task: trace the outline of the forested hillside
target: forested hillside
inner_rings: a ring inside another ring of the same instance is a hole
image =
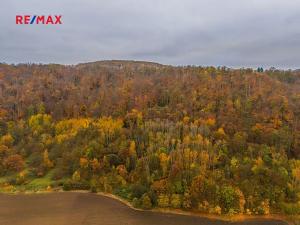
[[[154,207],[180,208],[219,214],[262,214],[277,213],[300,214],[300,71],[281,71],[274,69],[259,72],[251,69],[236,69],[205,67],[175,67],[145,62],[117,61],[103,61],[72,66],[54,65],[14,65],[0,64],[0,190],[5,191],[51,189],[62,187],[66,190],[77,189],[86,189],[113,193],[129,200],[137,207],[148,209]]]

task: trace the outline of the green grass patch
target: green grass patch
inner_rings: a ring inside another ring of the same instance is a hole
[[[36,178],[31,181],[27,184],[25,185],[26,189],[26,190],[30,190],[34,191],[43,190],[47,189],[47,187],[52,185],[53,182],[52,179],[51,180],[54,171],[52,170],[45,175],[45,176],[40,178]]]

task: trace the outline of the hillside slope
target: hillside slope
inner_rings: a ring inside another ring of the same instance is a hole
[[[300,213],[300,74],[296,71],[280,71],[274,69],[259,73],[250,69],[236,69],[205,67],[175,67],[146,62],[124,61],[101,61],[70,66],[58,65],[0,65],[0,188],[11,191],[62,186],[66,189],[88,189],[115,193],[131,201],[138,207],[149,208],[158,206],[198,210],[202,212],[233,214],[237,213],[258,214],[279,213],[296,214]]]

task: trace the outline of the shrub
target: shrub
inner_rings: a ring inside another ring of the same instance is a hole
[[[16,178],[16,184],[21,185],[21,184],[25,183],[27,175],[26,172],[23,171],[19,173]]]
[[[292,215],[296,215],[300,214],[300,204],[298,203],[281,203],[280,206],[281,210],[286,214]]]
[[[236,192],[234,188],[230,186],[226,186],[220,191],[219,196],[220,194],[220,205],[224,212],[224,213],[228,213],[233,214],[238,211],[239,211],[239,197]]]
[[[221,207],[220,206],[216,206],[214,209],[214,213],[220,215],[221,215],[222,211]]]
[[[91,186],[91,189],[90,189],[92,193],[97,193],[97,188],[95,186]]]
[[[134,198],[132,202],[133,207],[138,208],[139,208],[141,204],[139,199],[135,198]]]
[[[12,185],[16,185],[17,183],[17,181],[16,177],[12,177],[7,180],[8,184]]]
[[[202,212],[208,212],[209,210],[209,203],[206,201],[201,202],[203,203],[198,203],[198,210]]]
[[[266,215],[270,214],[270,211],[269,200],[264,200],[266,201],[262,201],[260,205],[258,206],[256,211],[257,213],[262,215]]]
[[[79,182],[81,178],[80,172],[79,171],[75,171],[72,176],[72,180],[75,182]]]
[[[125,199],[130,199],[131,191],[129,188],[125,187],[121,188],[119,188],[114,191],[114,195],[115,194]]]
[[[135,198],[140,198],[149,190],[146,187],[140,184],[134,184],[131,189],[132,191],[132,196]]]
[[[17,172],[21,171],[24,168],[25,164],[25,163],[22,157],[23,156],[21,156],[17,154],[13,155],[12,155],[8,157],[6,157],[8,158],[4,160],[4,164],[7,170]]]
[[[152,203],[150,197],[146,194],[144,194],[141,199],[141,207],[144,209],[151,209],[152,207]]]
[[[157,204],[157,195],[154,191],[150,191],[149,193],[148,191],[148,195],[150,198],[153,206],[156,206]]]
[[[172,208],[181,208],[182,203],[181,198],[182,197],[178,194],[172,194],[170,203]]]
[[[90,182],[90,191],[93,193],[97,193],[97,183],[95,179],[92,179]]]
[[[65,175],[64,170],[63,172],[62,168],[58,168],[54,169],[52,177],[53,180],[57,180],[62,179]]]
[[[90,188],[90,186],[88,182],[82,181],[80,182],[69,180],[65,182],[64,182],[63,186],[63,190],[67,191],[72,190],[89,190]]]
[[[183,204],[183,208],[188,209],[190,209],[192,206],[191,197],[190,192],[185,192],[184,194],[183,201],[182,206]]]
[[[159,207],[164,208],[168,207],[169,205],[169,199],[168,195],[162,194],[158,196],[158,201],[157,199],[158,205]]]

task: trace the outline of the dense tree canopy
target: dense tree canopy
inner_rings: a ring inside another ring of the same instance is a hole
[[[70,66],[54,65],[12,65],[0,64],[0,176],[0,186],[3,190],[18,187],[32,188],[37,182],[46,181],[45,188],[53,188],[61,186],[66,190],[77,189],[111,192],[130,200],[135,206],[147,209],[157,206],[198,210],[202,212],[232,214],[238,213],[257,214],[268,214],[272,212],[281,212],[293,214],[300,214],[300,73],[296,71],[283,71],[272,69],[263,72],[250,69],[236,69],[205,67],[175,67],[143,62],[107,61]]]

